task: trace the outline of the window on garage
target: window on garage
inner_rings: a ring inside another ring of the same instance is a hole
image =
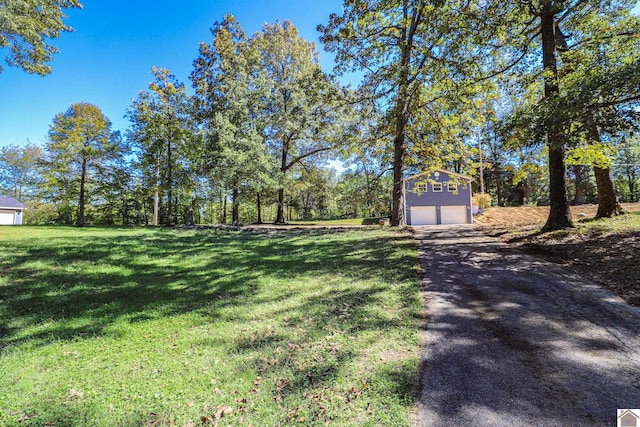
[[[455,182],[451,181],[449,181],[448,184],[448,191],[451,192],[457,192],[457,184]]]
[[[419,193],[423,193],[427,191],[427,184],[425,183],[416,183],[414,189],[415,187],[415,191]]]
[[[441,183],[437,182],[439,183],[433,183],[432,185],[434,193],[435,192],[442,192],[442,183]]]

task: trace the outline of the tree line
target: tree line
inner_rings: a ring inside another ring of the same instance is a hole
[[[166,69],[153,69],[154,81],[136,98],[127,113],[132,125],[122,134],[111,130],[108,119],[95,106],[79,103],[54,118],[46,145],[39,154],[26,152],[37,147],[23,146],[23,158],[35,158],[37,166],[22,174],[38,182],[33,194],[56,213],[56,221],[84,224],[87,200],[97,213],[91,222],[171,224],[198,221],[231,221],[263,221],[263,212],[271,212],[268,221],[284,222],[294,214],[305,217],[348,214],[389,215],[394,226],[402,223],[402,178],[408,173],[442,167],[478,178],[481,162],[485,186],[497,205],[548,204],[552,207],[545,229],[572,227],[568,204],[598,201],[598,217],[620,214],[619,199],[637,201],[637,128],[640,96],[640,19],[631,13],[633,1],[531,0],[514,2],[374,1],[345,3],[341,14],[332,14],[327,25],[318,26],[325,48],[336,55],[336,74],[360,71],[364,79],[357,89],[343,87],[319,67],[315,46],[301,38],[292,22],[268,24],[250,38],[231,14],[213,26],[211,43],[202,43],[190,77],[194,95]],[[322,167],[325,160],[339,157],[352,168],[338,178]],[[2,187],[9,187],[5,172]]]

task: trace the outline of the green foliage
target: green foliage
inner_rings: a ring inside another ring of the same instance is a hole
[[[492,199],[490,194],[485,193],[483,194],[476,194],[472,196],[472,205],[477,206],[481,209],[485,209],[491,207],[492,203]]]
[[[622,201],[629,202],[637,202],[640,198],[640,138],[636,136],[627,135],[622,136],[617,146],[618,150],[616,158],[616,164],[614,169],[617,191]]]
[[[75,103],[64,112],[56,115],[50,128],[45,151],[45,159],[42,163],[42,173],[44,180],[44,198],[53,202],[58,206],[62,223],[69,223],[74,215],[78,225],[84,225],[85,219],[84,209],[86,200],[100,184],[101,178],[105,176],[111,160],[122,154],[115,135],[111,131],[111,123],[97,106],[87,103]]]
[[[152,67],[155,80],[149,84],[149,91],[141,91],[126,114],[132,124],[128,132],[128,138],[135,146],[139,159],[145,183],[159,197],[162,192],[166,199],[166,210],[165,221],[168,226],[174,223],[173,200],[173,193],[176,186],[193,186],[192,181],[190,163],[195,163],[199,157],[199,151],[194,147],[195,129],[191,114],[191,101],[184,86],[166,69]],[[157,221],[158,209],[156,204],[154,217]]]
[[[421,347],[418,335],[421,309],[419,271],[413,236],[387,229],[261,233],[187,232],[169,229],[26,227],[0,229],[4,250],[0,255],[1,278],[0,333],[0,425],[79,425],[106,426],[212,424],[219,407],[230,408],[219,425],[364,425],[411,426]]]
[[[26,208],[23,212],[23,224],[32,225],[46,225],[55,224],[59,218],[59,212],[55,205],[51,203],[45,203],[37,201],[29,201],[25,203]]]
[[[271,153],[277,159],[282,180],[293,169],[306,163],[326,159],[326,155],[340,143],[339,132],[343,118],[343,96],[336,82],[323,73],[318,63],[318,55],[314,45],[300,37],[298,31],[290,21],[278,22],[271,24],[265,24],[261,32],[255,34],[251,41],[253,47],[260,55],[259,68],[266,78],[268,93],[261,118],[267,144]],[[279,207],[276,222],[284,222],[284,188],[280,188],[278,196]]]
[[[77,0],[51,0],[47,2],[26,0],[5,0],[0,3],[0,48],[9,48],[9,53],[4,61],[10,66],[17,66],[30,73],[45,75],[51,73],[51,67],[47,64],[58,50],[55,46],[47,44],[47,39],[59,37],[60,33],[73,30],[63,22],[65,16],[63,10],[70,8],[81,8],[82,4]]]
[[[264,132],[259,118],[264,108],[263,103],[268,93],[264,76],[259,67],[260,55],[248,41],[240,25],[232,15],[226,15],[222,23],[216,24],[212,30],[213,40],[212,45],[200,44],[200,55],[195,62],[191,78],[197,94],[196,101],[199,119],[204,125],[204,148],[199,167],[207,177],[222,188],[234,190],[233,223],[239,223],[239,192],[257,193],[276,187],[277,177],[273,172],[278,168],[275,160],[268,152],[264,140]]]
[[[23,202],[35,199],[42,181],[39,168],[41,162],[43,158],[43,153],[41,148],[28,142],[22,146],[3,146],[0,150],[0,189],[3,194],[13,197]]]
[[[416,0],[400,2],[344,2],[342,15],[332,14],[328,25],[319,27],[325,47],[336,54],[338,72],[364,71],[363,91],[368,94],[366,99],[377,103],[385,118],[385,128],[382,134],[386,137],[387,152],[392,154],[393,180],[391,221],[394,226],[400,224],[402,212],[400,205],[402,176],[406,165],[418,168],[442,167],[444,163],[462,162],[469,154],[463,141],[473,120],[474,96],[488,80],[479,78],[485,67],[479,67],[477,58],[484,58],[484,48],[479,44],[487,30],[482,27],[483,19],[477,15],[479,6],[475,4],[450,2],[430,3]]]
[[[289,186],[289,191],[285,200],[287,206],[296,210],[301,219],[322,218],[330,217],[336,210],[335,198],[336,178],[333,171],[317,167],[310,167],[302,170],[301,174],[295,178]]]

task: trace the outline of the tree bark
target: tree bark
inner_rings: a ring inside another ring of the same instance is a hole
[[[83,227],[85,224],[85,188],[87,169],[87,161],[86,157],[83,157],[81,171],[80,189],[79,193],[78,216],[76,225],[79,227]]]
[[[153,225],[156,226],[158,225],[159,209],[159,189],[161,184],[160,181],[160,164],[158,161],[156,172],[156,183],[154,191],[154,195],[153,216]]]
[[[631,170],[631,167],[627,166],[627,178],[629,190],[629,197],[631,198],[627,201],[634,203],[637,201],[635,193],[635,187],[636,179],[635,172]]]
[[[172,148],[171,141],[170,138],[167,142],[167,214],[166,225],[171,227],[172,223],[172,178]]]
[[[571,205],[581,205],[585,204],[585,185],[582,172],[582,165],[574,165],[572,169],[575,177],[574,183],[575,187],[575,194]]]
[[[227,195],[222,192],[220,202],[219,224],[226,224],[227,216]]]
[[[257,224],[263,224],[261,210],[262,209],[261,202],[261,196],[260,192],[257,192],[256,194],[257,214]]]
[[[593,168],[595,176],[598,195],[598,208],[595,218],[607,218],[624,213],[624,212],[619,204],[615,193],[615,189],[612,181],[609,168],[601,168],[595,165]],[[589,128],[589,143],[594,144],[601,144],[600,133],[596,123],[591,119],[588,124]]]
[[[596,166],[593,167],[596,180],[598,195],[598,208],[595,218],[607,218],[618,215],[623,214],[624,212],[619,203],[616,196],[615,191],[611,177],[609,168],[600,168]]]
[[[240,224],[239,217],[239,190],[235,187],[232,192],[232,225],[237,226]]]
[[[408,35],[406,22],[402,29],[402,33],[400,49],[399,80],[398,94],[395,109],[395,134],[393,144],[393,177],[392,200],[392,207],[390,223],[391,226],[399,226],[403,223],[402,200],[404,158],[406,153],[405,140],[406,126],[408,122],[409,77],[409,66],[411,51],[411,40],[407,40]],[[404,13],[405,21],[407,21],[408,5],[406,1],[404,3]]]
[[[284,188],[280,188],[278,191],[277,210],[275,224],[282,224],[286,223],[284,211]],[[287,162],[288,156],[289,142],[284,137],[282,142],[281,163],[281,167],[280,169],[283,175],[287,172]]]
[[[570,214],[569,205],[566,188],[565,145],[561,134],[554,128],[547,133],[547,143],[549,150],[549,180],[550,212],[546,223],[542,229],[544,231],[550,231],[574,227]],[[550,99],[558,96],[559,92],[557,66],[554,15],[551,2],[546,2],[541,13],[540,31],[542,36],[543,66],[545,73],[544,84],[545,98]]]

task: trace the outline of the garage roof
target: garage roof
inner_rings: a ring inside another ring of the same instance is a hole
[[[6,208],[22,210],[26,206],[14,198],[10,197],[0,197],[0,208]]]
[[[457,178],[469,181],[474,181],[474,179],[470,177],[459,174],[455,172],[450,171],[441,169],[436,169],[434,170],[429,172],[429,171],[422,172],[408,177],[403,180],[407,181],[424,175],[430,175],[436,172],[447,174],[450,176],[458,177]]]

